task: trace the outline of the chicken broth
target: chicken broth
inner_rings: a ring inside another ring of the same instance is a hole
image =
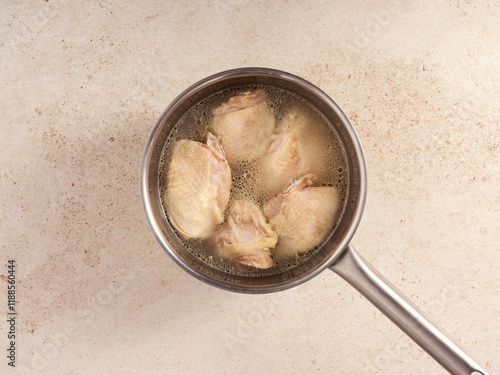
[[[296,95],[285,90],[266,86],[243,86],[219,92],[199,102],[189,109],[180,119],[169,136],[163,150],[159,170],[159,184],[161,193],[165,190],[172,152],[177,141],[185,139],[203,143],[209,131],[217,135],[212,122],[214,109],[232,97],[246,91],[263,90],[266,95],[266,104],[273,112],[277,130],[287,117],[303,116],[306,122],[313,124],[305,133],[296,135],[306,137],[303,146],[315,159],[307,168],[318,169],[304,173],[312,173],[317,177],[313,185],[335,187],[339,196],[339,207],[336,212],[333,228],[337,225],[345,207],[349,181],[347,159],[338,136],[333,128],[313,105]],[[303,254],[296,256],[285,256],[280,253],[272,253],[273,266],[266,269],[258,269],[234,262],[218,254],[213,238],[185,238],[171,225],[187,249],[200,260],[213,267],[230,274],[260,276],[280,273],[297,266],[311,257],[321,245],[316,246]],[[251,160],[228,160],[231,167],[232,181],[229,202],[226,208],[226,213],[235,202],[245,200],[251,202],[262,209],[274,193],[282,192],[281,185],[273,189],[281,188],[279,191],[269,189],[271,175],[264,170],[263,156],[259,156]],[[162,203],[165,210],[167,206],[162,193]],[[221,229],[222,224],[215,228],[214,233]]]

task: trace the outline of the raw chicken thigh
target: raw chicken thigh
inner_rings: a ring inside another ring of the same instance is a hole
[[[214,116],[210,127],[215,133],[221,137],[221,143],[228,161],[232,165],[241,161],[252,160],[262,156],[266,151],[271,141],[271,136],[274,130],[274,114],[266,102],[266,93],[262,90],[248,91],[231,98],[213,111]]]
[[[164,200],[169,219],[176,229],[184,236],[188,238],[207,238],[211,236],[216,225],[223,222],[224,211],[228,203],[231,185],[231,172],[217,137],[208,132],[206,144],[184,139],[177,142],[174,147],[168,171],[166,187],[164,194]]]
[[[227,220],[219,232],[215,236],[216,247],[221,255],[238,263],[260,269],[266,269],[272,267],[273,262],[270,256],[270,250],[275,247],[278,240],[277,235],[266,221],[259,207],[253,203],[246,201],[236,201],[231,206]]]
[[[273,140],[263,159],[263,164],[262,168],[263,174],[263,186],[266,192],[270,194],[281,192],[292,180],[307,173],[311,173],[322,179],[327,167],[326,159],[327,153],[328,138],[317,132],[319,130],[313,121],[298,110],[291,110],[283,119],[277,128],[277,133],[273,136]]]
[[[303,254],[321,243],[332,228],[339,205],[339,196],[335,187],[312,187],[313,175],[307,174],[292,183],[283,193],[276,194],[265,204],[264,213],[271,226],[277,233],[279,237],[279,244],[275,251],[276,254],[290,256]]]

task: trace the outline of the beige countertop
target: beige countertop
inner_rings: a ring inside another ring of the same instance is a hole
[[[2,117],[0,124],[0,284],[7,280],[7,259],[16,259],[17,300],[16,372],[1,355],[0,374],[442,374],[446,372],[343,280],[329,271],[291,290],[271,295],[240,295],[216,289],[194,279],[176,265],[157,244],[145,220],[139,194],[139,164],[145,141],[158,116],[175,96],[199,79],[223,70],[245,66],[266,66],[299,75],[322,88],[344,109],[358,131],[367,158],[369,187],[364,217],[353,242],[362,255],[489,368],[500,370],[500,126],[500,5],[494,1],[379,1],[369,6],[361,1],[113,1],[2,1],[0,18],[0,94]],[[7,285],[1,299],[0,349],[7,349]]]

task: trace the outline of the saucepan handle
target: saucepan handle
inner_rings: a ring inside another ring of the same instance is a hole
[[[423,349],[452,374],[463,375],[479,374],[488,375],[493,375],[454,340],[433,322],[423,312],[362,258],[360,254],[349,244],[341,256],[330,268],[354,287]]]

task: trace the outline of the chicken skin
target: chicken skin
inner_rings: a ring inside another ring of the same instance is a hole
[[[216,247],[220,255],[241,264],[260,269],[266,269],[273,266],[273,262],[271,258],[271,250],[276,246],[278,239],[277,235],[266,221],[259,207],[253,203],[246,201],[236,201],[230,207],[227,219],[222,227],[215,237]]]
[[[298,110],[295,109],[288,112],[280,122],[273,137],[273,141],[264,156],[262,169],[263,173],[263,185],[265,190],[268,194],[272,194],[280,192],[294,179],[307,173],[311,173],[322,179],[327,167],[327,159],[326,161],[328,138],[322,136],[318,136],[317,130],[313,121]]]
[[[278,233],[279,243],[275,250],[276,255],[295,256],[301,255],[318,245],[324,240],[332,228],[339,206],[339,195],[335,187],[312,187],[314,176],[307,174],[290,184],[283,193],[275,194],[266,204],[264,208],[264,214],[272,228]]]
[[[273,111],[268,105],[266,101],[266,93],[262,90],[248,91],[232,97],[213,111],[213,118],[210,127],[217,135],[221,137],[221,144],[225,152],[226,158],[231,166],[239,162],[253,160],[264,155],[271,141],[271,136],[274,130],[275,122]]]
[[[216,225],[222,223],[224,218],[224,212],[229,200],[231,185],[231,172],[218,139],[212,134],[208,132],[206,144],[184,139],[177,142],[174,146],[168,171],[166,187],[163,193],[167,214],[172,224],[184,238],[207,238],[211,236]]]

